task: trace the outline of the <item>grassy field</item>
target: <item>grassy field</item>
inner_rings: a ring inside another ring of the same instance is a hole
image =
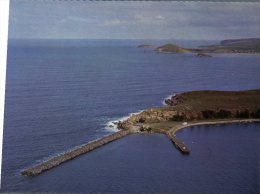
[[[184,93],[180,94],[180,97],[183,102],[176,106],[172,107],[165,107],[165,109],[173,108],[177,110],[190,110],[199,111],[211,109],[256,109],[260,108],[260,90],[251,90],[247,91],[236,92],[224,91],[196,91]]]
[[[153,108],[146,110],[139,114],[133,116],[123,123],[135,124],[143,126],[144,129],[151,130],[158,130],[167,129],[173,125],[178,125],[183,122],[194,122],[207,120],[208,121],[214,121],[224,119],[260,119],[260,90],[252,90],[248,91],[241,91],[237,92],[231,91],[197,91],[181,93],[173,97],[166,103],[170,105],[166,106],[157,108]]]

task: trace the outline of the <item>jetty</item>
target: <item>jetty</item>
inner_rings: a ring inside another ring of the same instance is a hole
[[[188,148],[182,141],[177,138],[176,138],[175,134],[173,134],[169,132],[166,133],[167,136],[180,151],[184,154],[188,154],[190,153]]]
[[[133,133],[164,133],[183,154],[189,154],[190,152],[187,146],[180,140],[175,135],[177,131],[185,128],[203,125],[215,125],[222,124],[243,123],[260,122],[260,89],[256,90],[240,91],[200,91],[186,92],[178,94],[165,101],[167,106],[148,109],[132,116],[125,120],[117,122],[117,127],[120,131],[81,146],[65,153],[57,156],[21,172],[22,175],[31,176],[38,175],[61,164],[98,148],[104,145]]]
[[[179,125],[175,125],[167,132],[173,134],[175,137],[175,133],[180,130],[187,128],[189,128],[199,126],[206,126],[217,125],[232,124],[255,123],[260,123],[260,119],[231,119],[227,120],[217,120],[207,121],[205,120],[201,121],[197,121],[183,124]]]
[[[21,172],[22,175],[29,176],[35,176],[40,174],[46,171],[62,164],[63,163],[94,150],[102,146],[131,134],[136,133],[148,133],[140,131],[140,126],[136,125],[131,126],[127,126],[126,128],[107,136],[89,143],[85,144],[80,147],[74,149],[65,153],[50,159],[40,164],[30,168]],[[233,120],[211,121],[201,121],[182,124],[172,126],[172,128],[166,131],[162,129],[157,131],[157,133],[162,133],[166,135],[172,142],[176,147],[179,150],[184,154],[189,154],[190,152],[187,146],[180,140],[176,137],[175,133],[180,130],[185,128],[198,126],[203,125],[213,125],[222,124],[243,123],[260,122],[260,119],[246,119],[238,120]]]
[[[167,131],[162,129],[158,130],[157,131],[166,135],[172,142],[176,147],[179,150],[184,154],[190,154],[190,152],[187,146],[181,140],[176,137],[176,132],[183,129],[188,128],[199,126],[219,125],[228,124],[232,124],[251,123],[256,122],[260,123],[260,119],[233,119],[235,120],[231,120],[207,121],[200,121],[187,123],[187,122],[180,124],[173,125],[171,129],[167,130]]]
[[[61,155],[55,157],[38,165],[21,172],[22,175],[31,176],[39,175],[43,172],[53,168],[76,157],[94,150],[104,145],[119,139],[128,135],[132,133],[133,132],[129,129],[130,130],[122,130],[94,141],[90,143],[85,144],[80,147],[73,150],[65,153]]]

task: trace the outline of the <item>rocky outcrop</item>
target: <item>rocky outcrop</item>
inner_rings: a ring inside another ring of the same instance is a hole
[[[117,124],[118,128],[122,129],[122,130],[113,134],[87,144],[49,160],[41,164],[23,171],[21,175],[32,176],[37,175],[43,172],[81,155],[89,152],[102,146],[125,136],[132,133],[139,132],[153,132],[153,124],[159,125],[158,124],[168,121],[194,121],[188,124],[184,122],[181,125],[180,122],[174,122],[175,127],[170,126],[174,131],[191,126],[225,123],[229,123],[240,122],[240,119],[244,120],[245,119],[251,122],[260,121],[260,90],[252,90],[248,91],[231,92],[225,91],[202,91],[186,92],[172,97],[172,98],[165,101],[168,106],[166,107],[149,109],[138,114],[132,116],[125,121],[115,122],[112,124]],[[184,144],[172,136],[170,138],[183,152],[187,152]],[[160,126],[160,130],[154,129],[155,132],[165,132],[165,129]],[[224,121],[214,120],[215,119],[228,119]],[[232,121],[233,117],[237,120]],[[167,122],[172,125],[172,122]]]
[[[213,56],[203,53],[198,53],[194,56],[198,57],[202,57],[200,58],[207,57],[205,58],[211,57]]]
[[[126,122],[132,123],[150,123],[154,122],[154,123],[158,122],[162,122],[170,120],[172,117],[178,114],[178,112],[174,110],[165,110],[155,109],[151,109],[149,110],[143,111],[142,113],[135,115],[129,118]]]
[[[166,99],[165,101],[165,104],[171,106],[176,106],[183,103],[185,100],[185,93],[181,93],[183,94],[178,94],[174,96],[173,95],[170,99]]]
[[[153,48],[153,45],[145,44],[140,44],[142,45],[138,45],[138,48]]]
[[[129,126],[137,124],[153,123],[157,123],[169,121],[191,121],[213,119],[225,119],[234,118],[241,119],[260,118],[260,90],[252,90],[250,91],[231,92],[225,91],[203,91],[187,92],[175,95],[165,101],[168,107],[159,108],[155,108],[144,111],[141,113],[130,117],[127,121],[120,123],[121,129],[129,129]]]
[[[255,110],[241,109],[213,109],[215,110],[210,109],[201,111],[197,111],[191,110],[190,111],[168,110],[164,109],[160,110],[153,109],[151,110],[145,111],[128,119],[127,121],[121,122],[119,127],[122,129],[128,129],[130,125],[131,126],[137,124],[153,123],[157,123],[169,121],[195,121],[199,120],[216,119],[243,119],[256,118],[260,118],[260,109]]]
[[[129,131],[134,131],[134,129],[133,122],[132,122],[128,120],[126,121],[120,121],[117,123],[117,127],[120,129],[126,130]]]

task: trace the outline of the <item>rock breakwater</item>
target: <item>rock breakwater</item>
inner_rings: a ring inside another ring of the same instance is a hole
[[[106,144],[132,133],[165,133],[181,152],[187,155],[189,152],[187,146],[175,136],[175,132],[181,129],[201,125],[209,125],[230,123],[253,122],[260,122],[260,89],[254,90],[236,92],[232,91],[199,91],[187,92],[175,95],[165,101],[168,106],[158,108],[154,108],[143,111],[138,114],[134,114],[126,120],[117,122],[117,128],[121,129],[120,131],[90,143],[84,145],[78,148],[61,155],[53,158],[41,164],[23,171],[21,175],[34,176],[39,174],[63,163],[83,154],[87,153]]]
[[[59,156],[53,158],[41,164],[34,167],[28,169],[20,173],[23,175],[29,176],[33,176],[41,174],[41,173],[57,166],[65,162],[73,159],[81,155],[89,152],[102,146],[116,140],[121,138],[133,132],[130,130],[122,130],[118,132],[117,132],[105,137],[84,145],[76,149],[63,154]]]

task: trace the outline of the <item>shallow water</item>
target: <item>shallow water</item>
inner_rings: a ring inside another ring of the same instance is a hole
[[[197,58],[191,55],[156,54],[150,49],[140,49],[135,46],[148,41],[62,41],[58,40],[48,41],[32,40],[34,41],[9,41],[7,79],[3,155],[2,191],[54,191],[89,192],[93,191],[130,192],[147,192],[160,191],[164,192],[179,191],[193,191],[193,187],[184,180],[184,175],[198,173],[198,171],[186,170],[186,166],[181,162],[179,167],[182,171],[178,170],[183,181],[176,180],[175,186],[167,180],[172,178],[171,163],[176,164],[170,158],[183,157],[178,151],[169,146],[164,136],[130,136],[63,165],[38,177],[30,178],[20,176],[21,170],[36,164],[45,159],[87,142],[111,133],[106,127],[107,122],[153,106],[161,106],[162,100],[170,94],[186,91],[211,89],[218,90],[239,90],[260,88],[260,57],[251,55],[215,55],[211,58]],[[208,178],[212,173],[200,166],[202,179]],[[256,186],[248,185],[237,192],[247,191],[246,187],[257,193]],[[158,156],[160,160],[155,159],[145,160],[159,152],[165,156]],[[258,159],[248,155],[248,151],[244,151],[245,157],[252,157],[252,167]],[[213,188],[200,183],[202,189],[206,192]],[[229,172],[227,168],[220,176],[225,180]],[[154,147],[149,151],[141,151],[140,147]],[[158,169],[157,167],[162,158],[166,164]],[[192,150],[191,159],[196,146],[192,144],[188,146]],[[196,164],[200,163],[200,155],[192,161]],[[251,132],[260,125],[249,125]],[[216,168],[213,172],[224,171],[218,168],[219,163],[215,163]],[[252,137],[257,138],[257,132],[252,132]],[[146,170],[141,172],[138,164]],[[127,155],[132,148],[134,153]],[[235,156],[229,160],[237,161]],[[236,141],[236,145],[240,147],[240,142]],[[139,169],[134,175],[134,168]],[[159,184],[152,183],[158,179]],[[160,145],[168,148],[161,149]],[[159,41],[153,43],[160,45]],[[241,185],[239,177],[237,181]],[[193,44],[204,44],[197,42]],[[170,172],[165,176],[165,172]]]

